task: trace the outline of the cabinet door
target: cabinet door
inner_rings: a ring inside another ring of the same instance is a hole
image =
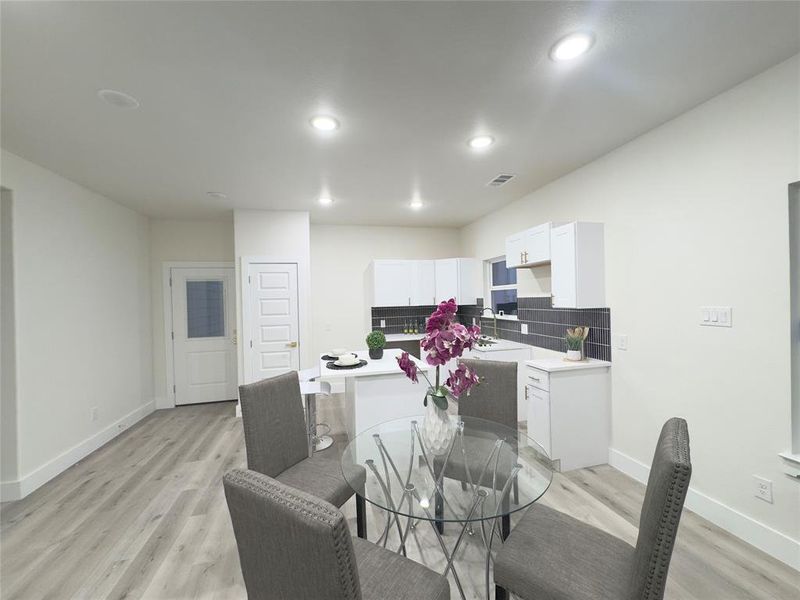
[[[545,450],[551,459],[558,458],[552,456],[551,441],[550,416],[550,394],[531,386],[527,386],[528,400],[528,435]]]
[[[573,308],[577,307],[576,256],[575,244],[576,240],[575,222],[552,229],[551,242],[551,276],[553,303],[553,307]]]
[[[436,303],[435,274],[435,265],[433,260],[417,260],[412,262],[412,279],[411,304],[415,306],[430,305]]]
[[[477,298],[482,296],[482,267],[481,262],[476,259],[470,258],[458,258],[458,292],[457,301],[459,305],[473,305],[477,303]]]
[[[412,261],[402,260],[379,260],[374,263],[374,306],[407,306],[411,304],[412,274]]]
[[[441,259],[435,261],[435,294],[437,303],[454,297],[459,303],[459,270],[458,259]]]
[[[520,266],[522,262],[524,239],[524,231],[506,238],[506,264],[507,268],[512,268]]]
[[[536,264],[549,261],[551,257],[550,246],[550,224],[547,223],[528,230],[524,233],[523,248],[523,256],[526,264]]]

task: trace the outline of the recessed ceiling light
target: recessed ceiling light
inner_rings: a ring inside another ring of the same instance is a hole
[[[222,200],[227,199],[227,195],[221,192],[213,191],[208,191],[207,195],[215,199]]]
[[[484,149],[490,147],[494,142],[494,137],[487,135],[481,135],[470,138],[468,141],[468,144],[471,148],[476,149]]]
[[[333,203],[333,199],[329,196],[321,196],[319,199],[319,203],[324,206],[327,206],[332,204]]]
[[[552,48],[550,52],[550,57],[555,61],[564,61],[573,59],[587,52],[592,46],[594,42],[594,37],[591,33],[582,32],[570,34],[566,36],[557,42]]]
[[[137,109],[140,105],[139,101],[135,98],[125,93],[119,91],[108,89],[102,89],[97,91],[97,95],[100,99],[117,108],[126,109]]]
[[[410,205],[411,209],[416,210],[420,210],[423,206],[423,204],[421,200],[417,198],[416,198],[411,201]]]
[[[310,120],[310,124],[316,129],[323,131],[331,131],[335,130],[339,128],[339,122],[334,118],[330,116],[324,115],[317,115]]]

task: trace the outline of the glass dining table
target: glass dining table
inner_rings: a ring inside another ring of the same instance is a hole
[[[485,556],[485,592],[489,599],[492,549],[498,538],[503,541],[510,532],[510,515],[525,509],[542,497],[550,485],[552,474],[549,457],[539,445],[516,430],[488,420],[451,415],[451,439],[442,453],[434,454],[426,440],[423,416],[403,418],[386,422],[363,431],[350,441],[342,456],[342,473],[352,488],[368,502],[386,512],[386,519],[379,524],[382,531],[376,542],[388,548],[390,535],[396,540],[398,553],[406,553],[410,531],[423,521],[430,522],[437,543],[446,558],[445,576],[451,574],[462,599],[466,597],[454,560],[466,534],[479,535]],[[442,532],[447,523],[457,524],[457,535],[449,546]]]

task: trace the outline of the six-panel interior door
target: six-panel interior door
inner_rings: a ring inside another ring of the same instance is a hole
[[[237,399],[237,373],[235,343],[235,315],[234,268],[171,268],[173,332],[173,352],[175,387],[175,404],[180,405]]]
[[[249,366],[247,374],[249,382],[257,381],[299,368],[299,352],[298,343],[299,329],[298,306],[298,282],[297,265],[293,263],[251,263],[248,272],[249,303],[247,323],[249,328],[247,341],[249,348],[245,347],[245,360]]]

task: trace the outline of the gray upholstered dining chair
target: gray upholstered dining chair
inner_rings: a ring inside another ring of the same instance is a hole
[[[297,372],[291,372],[239,387],[248,468],[276,479],[281,482],[302,490],[340,507],[354,494],[354,490],[343,477],[338,456],[332,452],[318,452],[309,457],[307,432]],[[356,494],[357,530],[359,537],[366,538],[366,510],[363,495]],[[363,477],[365,481],[366,474],[362,466]]]
[[[691,475],[689,440],[686,420],[673,417],[663,426],[651,468],[640,518],[636,548],[613,536],[564,514],[541,505],[534,505],[523,517],[497,554],[494,569],[497,599],[507,598],[508,590],[527,600],[659,600],[663,598],[672,551]]]
[[[450,591],[447,579],[424,566],[362,539],[351,537],[343,514],[331,504],[259,473],[247,470],[234,470],[224,475],[224,488],[237,544],[242,572],[249,600],[450,600]]]
[[[517,362],[460,359],[459,363],[464,364],[480,376],[481,384],[471,389],[469,395],[462,395],[457,402],[458,415],[477,418],[497,423],[516,431],[518,426],[517,393]],[[471,446],[466,449],[466,458],[470,468],[471,482],[476,479],[494,443],[494,438],[481,445],[480,439],[470,439]],[[445,477],[462,481],[462,487],[466,487],[467,473],[464,455],[457,451],[453,451],[448,458],[445,470]],[[501,537],[507,536],[510,523],[508,517],[501,520]],[[505,482],[513,464],[502,465],[504,471],[498,481]],[[442,501],[437,497],[436,510],[438,514],[442,508]],[[516,499],[518,495],[518,485],[514,480],[513,491]],[[443,521],[437,523],[438,530],[443,533]],[[488,479],[482,483],[487,486],[492,484]],[[440,464],[443,460],[437,457],[435,464]]]

